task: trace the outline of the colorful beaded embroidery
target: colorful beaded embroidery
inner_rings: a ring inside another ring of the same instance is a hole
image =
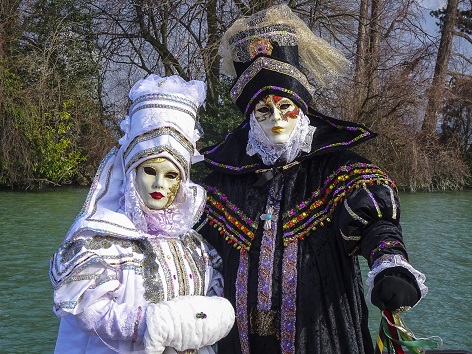
[[[205,207],[205,211],[209,220],[210,225],[218,229],[219,233],[230,243],[234,243],[235,248],[240,249],[249,250],[257,228],[257,223],[252,220],[243,213],[237,206],[230,202],[226,196],[215,188],[210,186],[204,185],[207,190],[207,202]]]
[[[357,163],[356,164],[343,166],[326,178],[323,187],[311,193],[310,198],[297,205],[292,209],[282,214],[284,246],[297,239],[303,239],[306,235],[329,222],[336,206],[344,201],[345,196],[358,188],[363,188],[367,190],[367,185],[384,185],[391,188],[396,188],[394,181],[387,177],[383,171],[373,164]],[[222,193],[214,187],[204,186],[207,190],[207,196],[208,202],[205,208],[206,213],[211,225],[218,229],[219,233],[230,243],[234,243],[234,248],[249,250],[258,225],[248,217]]]
[[[283,222],[283,236],[285,245],[298,238],[302,239],[309,233],[315,230],[319,227],[323,227],[326,222],[330,222],[335,206],[342,202],[347,194],[358,188],[366,188],[366,185],[380,184],[385,185],[389,185],[395,188],[395,183],[390,179],[375,165],[362,163],[357,163],[352,165],[342,166],[325,180],[323,187],[313,192],[309,198],[283,214],[282,218]],[[380,213],[379,208],[376,212]]]
[[[273,47],[271,43],[270,44],[270,40],[262,38],[257,38],[251,42],[248,49],[250,57],[253,58],[261,54],[269,55],[269,57],[272,53]]]
[[[248,290],[247,286],[248,282],[248,277],[249,257],[248,253],[241,250],[238,270],[236,280],[236,319],[238,328],[242,354],[249,354],[249,346],[248,325],[249,323],[247,297],[248,297]]]
[[[245,31],[242,31],[237,33],[229,39],[233,60],[237,62],[249,62],[253,57],[251,54],[251,45],[255,39],[262,39],[276,43],[280,46],[293,46],[297,45],[298,41],[293,27],[285,24],[275,24],[273,25],[266,26],[259,28],[251,28]]]
[[[282,287],[281,327],[281,354],[290,354],[295,353],[296,318],[296,293],[298,276],[297,269],[297,264],[298,242],[291,242],[284,250],[283,258]]]
[[[388,241],[384,241],[379,244],[379,246],[372,250],[370,256],[370,262],[372,265],[375,256],[378,252],[388,248],[401,247],[399,248],[405,249],[405,246],[399,241],[394,240],[390,240]]]
[[[270,192],[266,207],[266,214],[261,215],[261,219],[265,220],[260,249],[258,277],[258,289],[257,310],[270,311],[272,304],[272,292],[273,270],[275,245],[275,241],[277,233],[280,205],[280,198],[282,194],[283,186],[275,196],[275,180],[274,180],[270,189]]]

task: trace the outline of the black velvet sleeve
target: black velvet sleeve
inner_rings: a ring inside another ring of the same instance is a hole
[[[371,269],[374,262],[385,254],[398,254],[403,256],[407,261],[408,257],[403,241],[400,223],[400,207],[397,194],[394,188],[387,184],[373,184],[361,185],[346,196],[341,206],[338,222],[339,233],[345,248],[349,254],[359,254],[366,258]]]

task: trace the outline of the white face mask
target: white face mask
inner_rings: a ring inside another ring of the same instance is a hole
[[[274,95],[268,95],[257,103],[254,110],[254,115],[262,129],[271,143],[276,144],[282,144],[288,141],[292,132],[296,125],[298,116],[300,109],[293,101],[285,97]]]
[[[169,160],[165,158],[158,158],[145,161],[136,168],[136,189],[144,204],[150,209],[157,210],[167,208],[174,200],[178,192],[180,186],[181,176],[180,170]]]

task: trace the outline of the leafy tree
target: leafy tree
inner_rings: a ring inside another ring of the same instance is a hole
[[[101,92],[98,61],[93,56],[97,38],[88,29],[93,18],[74,5],[74,1],[62,0],[40,0],[31,4],[23,3],[15,9],[18,21],[16,30],[9,38],[9,51],[5,53],[0,63],[0,86],[3,92],[4,101],[0,107],[2,138],[0,157],[0,184],[25,188],[38,187],[49,184],[60,185],[65,183],[89,181],[91,176],[80,172],[92,170],[86,167],[92,165],[94,171],[97,164],[97,155],[103,156],[106,146],[110,147],[112,141],[103,124],[104,116],[100,100]],[[82,142],[95,140],[100,151],[89,150],[92,146],[83,146]]]

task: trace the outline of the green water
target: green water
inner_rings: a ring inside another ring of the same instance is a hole
[[[2,253],[0,260],[0,353],[53,353],[59,321],[52,312],[52,292],[48,277],[49,258],[59,245],[79,211],[89,189],[62,189],[38,193],[14,192],[0,192],[0,249]],[[405,322],[417,336],[440,336],[444,342],[442,349],[472,349],[472,203],[472,191],[426,194],[401,194],[403,230],[412,265],[426,274],[430,293],[414,309],[404,315]],[[380,317],[379,311],[370,306],[371,312],[370,328],[375,337]],[[363,261],[364,275],[368,269]]]

